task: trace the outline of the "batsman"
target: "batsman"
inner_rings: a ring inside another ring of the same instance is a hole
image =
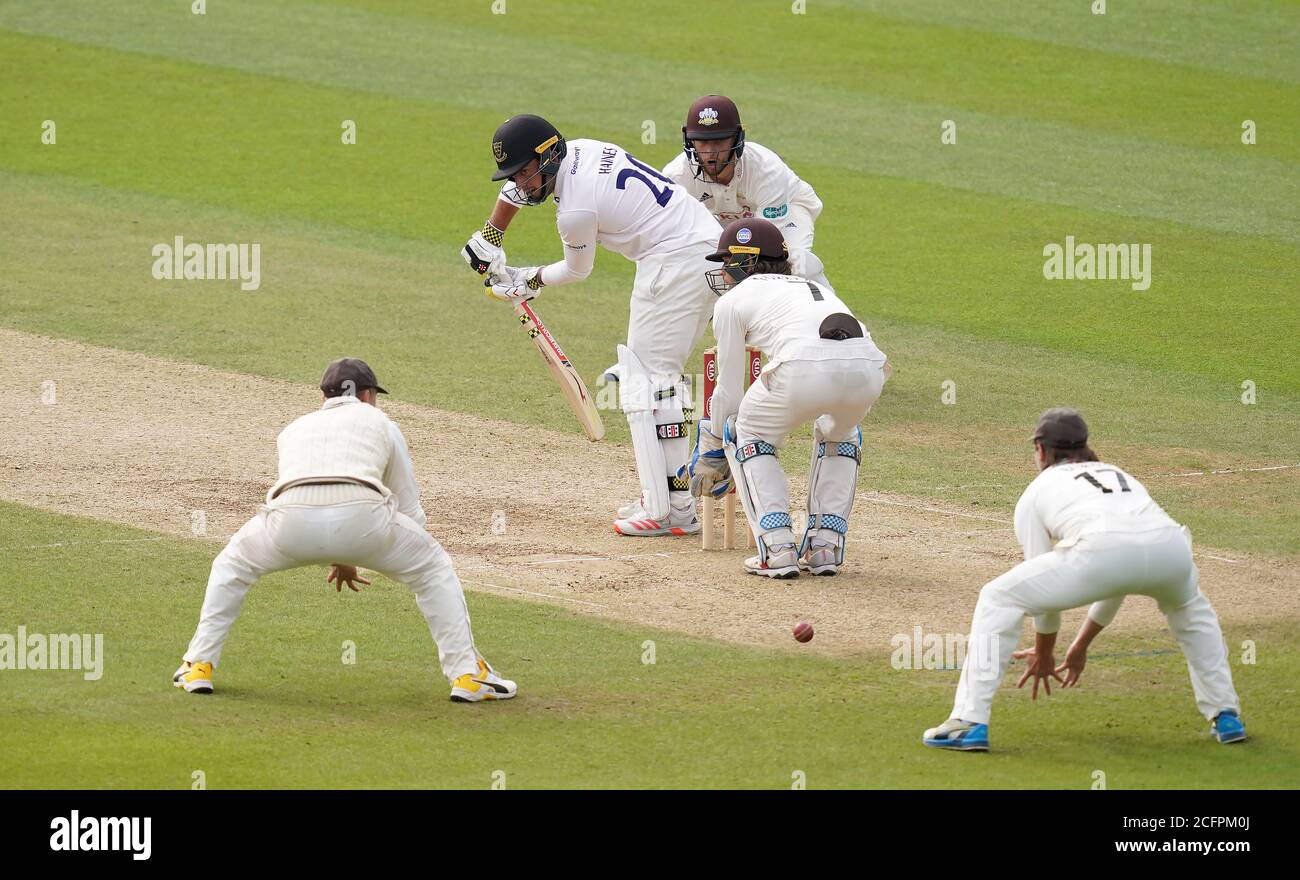
[[[706,329],[714,302],[704,278],[705,260],[713,250],[722,229],[712,215],[683,188],[615,144],[589,139],[566,140],[552,124],[535,115],[521,115],[510,118],[494,132],[492,146],[497,168],[493,181],[505,181],[486,224],[467,241],[463,254],[473,270],[486,274],[489,295],[512,304],[538,296],[546,288],[581,282],[592,273],[597,244],[636,263],[626,345],[618,345],[620,403],[628,421],[641,489],[640,499],[621,508],[612,526],[620,534],[642,537],[694,534],[701,529],[683,471],[691,450],[685,412],[691,408],[682,374],[688,357]],[[507,265],[502,245],[506,230],[521,206],[539,206],[553,198],[564,257],[545,266],[518,268]]]
[[[717,342],[717,383],[711,402],[711,418],[701,420],[689,471],[693,495],[725,495],[733,479],[759,551],[743,563],[747,573],[774,578],[797,578],[803,569],[817,575],[836,575],[844,562],[846,538],[862,451],[860,423],[878,399],[887,376],[887,360],[859,320],[827,286],[791,273],[788,248],[779,228],[767,220],[749,217],[727,225],[710,260],[722,265],[706,274],[711,288],[719,297],[712,318]],[[808,488],[807,523],[797,543],[790,514],[789,483],[776,455],[793,429],[811,420],[813,424],[813,446]],[[745,392],[741,384],[747,372],[747,346],[759,349],[767,358],[760,377]]]

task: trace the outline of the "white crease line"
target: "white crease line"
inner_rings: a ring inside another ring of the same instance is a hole
[[[165,536],[153,536],[155,537],[128,539],[107,539],[95,541],[72,541],[22,546],[0,547],[0,550],[25,550],[46,549],[82,545],[119,544],[147,542],[155,542],[163,540]]]
[[[1282,465],[1250,468],[1230,469],[1220,469],[1208,471],[1202,471],[1179,473],[1156,474],[1145,478],[1164,477],[1185,477],[1241,473],[1271,471],[1300,468],[1300,464]]]
[[[1241,561],[1212,555],[1203,553],[1194,553],[1193,555],[1231,564],[1241,564]]]
[[[1011,526],[1013,522],[992,517],[972,514],[956,511],[952,511],[886,500],[881,498],[866,496],[863,500],[873,503],[877,503],[941,514],[982,520],[1001,524],[1007,526]]]
[[[690,551],[666,551],[636,554],[627,554],[614,556],[594,557],[578,557],[542,560],[519,563],[518,564],[528,566],[606,561],[624,560],[651,557],[666,557],[688,553],[699,552],[698,548]]]
[[[610,607],[602,604],[573,599],[557,595],[531,591],[479,581],[463,580],[463,583],[518,593],[533,596],[569,602],[603,609]]]

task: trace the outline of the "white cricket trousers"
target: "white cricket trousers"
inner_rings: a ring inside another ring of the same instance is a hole
[[[793,428],[813,420],[815,441],[860,443],[859,425],[882,393],[884,356],[866,339],[815,343],[822,351],[841,351],[847,356],[820,360],[784,360],[762,374],[745,393],[736,416],[736,435],[738,448],[761,439],[781,449]],[[783,514],[789,524],[790,495],[787,475],[774,455],[758,455],[745,462],[738,489],[743,487],[746,512],[755,535],[767,548],[797,542],[791,524],[763,527],[768,514]],[[856,459],[832,455],[818,462],[815,442],[809,480],[808,512],[841,517],[847,522],[852,512],[858,469]],[[830,546],[838,539],[834,532],[819,529],[814,535],[817,546]]]
[[[791,430],[815,419],[821,439],[834,442],[847,441],[858,442],[859,425],[880,396],[885,379],[883,371],[884,355],[814,360],[785,360],[763,374],[746,391],[736,416],[736,435],[739,445],[760,439],[782,448]],[[844,346],[847,355],[850,346],[856,351],[865,347],[859,340],[838,342],[824,340],[823,346]]]
[[[716,250],[716,243],[701,242],[672,252],[650,254],[637,263],[630,306],[627,344],[652,375],[668,376],[673,380],[682,373],[694,373],[685,369],[686,363],[699,340],[703,337],[718,300],[707,283],[706,272],[717,266],[705,258]]]
[[[716,249],[716,243],[701,242],[672,252],[651,254],[638,261],[630,305],[627,345],[648,371],[655,389],[676,389],[676,395],[659,399],[654,406],[654,420],[657,425],[675,425],[686,420],[686,411],[693,407],[680,377],[695,371],[686,369],[687,360],[707,329],[717,298],[708,285],[705,273],[715,266],[704,258]],[[639,442],[659,445],[660,449],[645,449],[636,455],[639,462],[656,462],[661,451],[663,458],[663,473],[638,473],[642,487],[672,479],[689,461],[691,450],[689,431],[667,439],[655,439],[653,434],[645,434],[633,423],[634,415],[628,414],[634,446]],[[626,376],[620,394],[639,386]],[[626,411],[632,402],[620,399]],[[653,515],[666,517],[668,509]],[[647,465],[638,463],[638,472]]]
[[[1005,674],[1018,641],[1024,616],[1063,611],[1103,600],[1137,594],[1155,598],[1185,656],[1198,709],[1208,720],[1224,710],[1240,711],[1221,629],[1215,612],[1199,588],[1198,574],[1192,559],[1190,533],[1184,528],[1174,526],[1145,532],[1105,531],[1081,535],[1074,543],[1027,560],[984,586],[975,609],[966,655],[951,718],[988,724],[993,698]]]
[[[292,486],[264,507],[233,536],[212,566],[198,628],[184,656],[185,661],[218,663],[222,648],[249,589],[265,574],[307,565],[341,563],[372,569],[410,587],[427,621],[445,675],[451,681],[463,674],[476,672],[478,655],[472,640],[469,617],[461,585],[446,551],[415,521],[397,511],[395,499],[358,485]]]

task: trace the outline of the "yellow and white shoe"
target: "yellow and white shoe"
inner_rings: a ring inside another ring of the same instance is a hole
[[[172,679],[174,687],[181,688],[191,693],[209,694],[213,692],[213,665],[208,662],[200,662],[192,664],[186,660],[175,672]]]
[[[454,702],[473,702],[510,699],[517,695],[517,686],[515,682],[500,677],[483,659],[478,658],[478,673],[461,675],[455,679],[452,685],[450,700]]]

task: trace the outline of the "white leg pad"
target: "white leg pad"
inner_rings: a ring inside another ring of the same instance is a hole
[[[770,548],[785,544],[793,545],[795,541],[789,509],[789,489],[788,480],[777,459],[776,448],[773,444],[755,438],[736,443],[734,419],[729,419],[724,428],[724,444],[737,494],[745,510],[762,561],[766,561]]]
[[[861,456],[861,429],[855,429],[852,440],[828,441],[824,433],[827,420],[824,416],[814,422],[812,458],[808,486],[808,520],[800,547],[801,556],[813,545],[836,547],[836,564],[842,564],[848,524],[853,506],[858,472]]]
[[[678,470],[689,461],[690,448],[689,429],[684,420],[685,409],[690,407],[681,375],[669,377],[652,376],[638,357],[627,346],[618,345],[620,404],[627,418],[646,512],[652,519],[665,519],[670,513],[670,488],[686,491],[688,484],[676,485]]]

